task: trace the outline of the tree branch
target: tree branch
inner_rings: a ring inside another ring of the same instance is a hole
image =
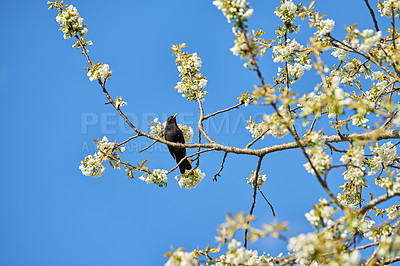
[[[258,162],[253,183],[253,200],[249,215],[250,216],[252,216],[254,209],[256,201],[256,197],[258,185],[257,186],[258,182],[259,173],[261,165],[263,158],[263,156],[260,156]],[[248,232],[249,222],[248,220],[247,225],[245,231],[245,239],[244,246],[247,250],[247,238]]]
[[[378,23],[377,22],[374,12],[369,3],[368,0],[364,0],[364,1],[366,4],[368,8],[374,23],[374,26],[376,31],[379,31]]]

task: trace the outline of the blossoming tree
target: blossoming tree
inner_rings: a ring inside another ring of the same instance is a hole
[[[205,113],[202,103],[206,98],[207,78],[201,74],[202,59],[195,53],[190,54],[184,51],[185,44],[172,46],[181,79],[174,88],[184,97],[197,103],[200,113],[197,125],[198,139],[192,144],[193,129],[185,124],[178,125],[184,134],[185,144],[166,141],[163,136],[165,124],[157,120],[150,122],[148,132],[141,131],[130,121],[121,108],[128,104],[120,97],[112,98],[106,88],[106,84],[112,74],[108,64],[91,62],[87,48],[93,42],[85,40],[87,28],[75,7],[62,1],[48,2],[50,8],[58,11],[57,20],[66,39],[71,38],[77,40],[73,46],[81,50],[89,65],[87,69],[90,81],[97,81],[108,101],[136,134],[121,142],[109,142],[106,136],[97,142],[97,152],[83,159],[79,168],[85,176],[99,177],[104,173],[106,160],[113,169],[125,169],[130,179],[139,172],[139,179],[162,187],[167,187],[168,177],[180,164],[168,171],[163,169],[149,169],[144,161],[134,164],[121,159],[125,144],[141,137],[172,146],[193,151],[183,159],[191,159],[194,167],[176,178],[183,189],[194,189],[206,175],[200,170],[200,158],[203,153],[222,151],[224,155],[217,176],[222,172],[227,155],[232,153],[257,157],[259,162],[247,179],[253,190],[253,201],[249,215],[239,213],[234,216],[228,216],[217,237],[218,246],[186,251],[182,248],[167,253],[168,260],[166,265],[198,265],[202,261],[209,265],[265,265],[282,264],[329,265],[389,264],[400,260],[399,211],[400,206],[395,198],[400,195],[400,169],[397,148],[400,131],[394,128],[400,125],[399,105],[400,75],[400,40],[396,23],[400,13],[400,0],[388,0],[371,5],[368,0],[364,0],[375,29],[358,29],[356,25],[346,27],[347,35],[343,38],[334,37],[335,21],[314,10],[314,1],[306,4],[281,0],[274,13],[282,22],[276,29],[274,39],[265,40],[263,30],[250,30],[247,23],[254,11],[246,0],[216,0],[212,3],[218,8],[232,25],[235,38],[231,52],[245,60],[244,67],[255,72],[259,79],[252,94],[242,92],[236,105],[210,114]],[[319,183],[326,194],[305,216],[314,228],[313,232],[288,238],[288,255],[273,257],[260,251],[247,250],[247,243],[264,237],[285,238],[286,224],[282,223],[255,228],[251,226],[256,196],[260,194],[269,202],[260,189],[267,180],[260,169],[264,157],[272,152],[299,148],[304,156],[304,167]],[[254,139],[244,147],[227,146],[216,142],[203,127],[204,121],[225,112],[251,104],[268,106],[273,111],[264,115],[263,121],[255,121],[249,118],[247,128]],[[277,74],[273,77],[264,77],[258,63],[268,49],[272,51],[273,62],[277,64]],[[321,80],[309,91],[296,85],[306,71],[315,71]],[[339,194],[335,194],[328,185],[328,177],[333,169],[342,169],[343,179]],[[292,141],[257,149],[252,148],[253,144],[264,138],[282,138],[290,135]],[[295,37],[307,20],[314,31],[307,44],[300,44]],[[379,15],[387,19],[389,26],[383,31],[375,18]],[[243,243],[234,238],[237,230],[244,230],[245,236]],[[371,193],[372,186],[381,188],[382,193],[376,196]],[[328,56],[335,59],[335,64],[328,64]],[[306,134],[300,135],[300,130],[305,130]],[[384,202],[388,208],[381,207]]]

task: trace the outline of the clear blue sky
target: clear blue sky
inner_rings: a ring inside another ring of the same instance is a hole
[[[82,175],[78,167],[83,157],[96,151],[91,139],[100,139],[105,135],[111,140],[124,140],[133,134],[116,115],[95,82],[90,82],[83,67],[87,66],[85,58],[71,47],[73,40],[64,40],[55,20],[56,12],[47,10],[46,1],[23,1],[1,1],[0,86],[3,102],[0,106],[2,126],[3,149],[0,172],[0,265],[162,265],[166,261],[162,254],[169,251],[171,245],[192,250],[199,245],[202,249],[208,243],[213,244],[217,226],[224,221],[226,212],[249,211],[252,199],[252,189],[246,182],[246,178],[256,166],[257,158],[229,154],[222,175],[216,183],[210,179],[219,169],[223,153],[201,156],[201,168],[206,174],[206,178],[195,190],[180,189],[174,178],[177,171],[170,175],[168,188],[164,189],[141,181],[127,179],[124,171],[116,171],[107,166],[106,173],[96,180]],[[95,42],[89,53],[93,61],[108,63],[113,74],[107,85],[112,98],[122,95],[128,104],[124,109],[140,129],[147,130],[147,121],[157,117],[164,121],[167,116],[178,113],[178,121],[194,126],[197,122],[197,106],[181,97],[173,88],[179,78],[169,46],[186,41],[190,53],[197,52],[203,61],[202,73],[210,79],[206,88],[209,93],[204,104],[206,114],[235,104],[241,92],[250,91],[257,80],[256,74],[243,68],[243,61],[231,54],[229,48],[233,46],[231,27],[221,13],[210,1],[181,0],[169,1],[131,1],[77,0],[66,2],[76,6],[89,30],[86,38]],[[275,208],[277,221],[288,221],[292,231],[289,235],[312,229],[303,214],[324,194],[316,180],[304,170],[300,151],[286,151],[266,156],[261,168],[268,177],[263,190]],[[261,113],[269,110],[251,106],[217,117],[205,126],[216,140],[227,145],[243,146],[251,140],[244,121],[251,115],[261,118]],[[344,36],[343,26],[359,23],[359,29],[373,28],[363,0],[351,1],[340,0],[330,5],[331,1],[317,1],[316,6],[336,22],[334,35],[340,38]],[[138,150],[151,142],[142,138],[133,145],[128,147],[122,158],[133,163],[148,159],[150,168],[171,169],[175,164],[165,146],[159,145],[139,155]],[[250,26],[256,29],[263,28],[268,39],[274,38],[275,25],[279,22],[273,12],[279,1],[258,1],[250,1],[255,10]],[[276,240],[266,239],[249,245],[250,249],[255,249],[276,255],[286,247],[286,243]],[[274,220],[266,203],[258,197],[255,213],[259,223],[270,223]],[[260,64],[267,82],[276,74],[277,66],[267,54]],[[318,80],[314,73],[309,73],[303,86],[312,89]],[[330,186],[344,182],[340,175],[333,175]],[[268,138],[256,146],[261,147],[276,142]],[[305,43],[307,36],[301,35],[296,38]],[[243,235],[237,235],[238,240],[243,241]]]

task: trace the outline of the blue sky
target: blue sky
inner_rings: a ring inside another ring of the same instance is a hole
[[[217,226],[223,222],[228,212],[249,211],[252,199],[252,190],[245,180],[256,166],[257,158],[229,154],[221,177],[215,183],[210,179],[218,170],[223,156],[221,152],[202,156],[200,166],[207,178],[194,190],[180,189],[174,178],[176,171],[169,176],[169,183],[166,189],[147,184],[138,179],[128,180],[124,171],[116,171],[107,167],[105,174],[97,179],[83,176],[78,168],[81,159],[96,151],[92,139],[100,139],[105,135],[111,140],[122,141],[133,135],[107,102],[97,83],[89,81],[84,68],[88,66],[84,57],[71,47],[73,40],[64,40],[55,20],[56,12],[47,10],[46,1],[33,1],[21,0],[18,6],[13,1],[0,1],[2,12],[0,27],[3,40],[0,44],[0,90],[4,101],[1,105],[3,150],[0,184],[0,265],[162,265],[166,260],[162,255],[169,251],[171,245],[188,249],[213,245]],[[180,96],[173,88],[179,79],[170,47],[174,44],[185,42],[189,53],[197,52],[203,61],[202,73],[209,79],[206,89],[209,93],[204,103],[206,114],[236,104],[240,92],[251,91],[257,80],[256,74],[243,68],[243,61],[231,54],[229,48],[233,46],[231,27],[221,13],[210,1],[179,0],[171,1],[119,1],[87,0],[66,2],[76,6],[89,30],[86,38],[95,42],[89,53],[93,61],[108,63],[114,74],[108,83],[108,89],[113,98],[120,96],[129,103],[123,109],[140,129],[147,131],[148,121],[156,117],[164,121],[168,116],[178,113],[178,122],[193,126],[197,123],[198,115],[197,105]],[[304,216],[324,193],[315,178],[307,173],[302,166],[305,161],[298,150],[267,155],[261,168],[268,177],[262,190],[274,206],[277,216],[273,218],[267,204],[258,197],[255,214],[259,218],[255,224],[288,221],[292,231],[289,235],[312,230]],[[251,105],[213,119],[206,127],[214,139],[227,145],[243,146],[252,139],[245,129],[245,122],[251,114],[261,120],[261,113],[269,110]],[[373,28],[364,1],[338,1],[332,6],[329,1],[316,2],[317,8],[336,21],[335,36],[344,37],[344,25],[359,24],[359,29]],[[138,154],[138,150],[151,142],[142,138],[127,148],[122,158],[133,163],[148,159],[150,168],[171,169],[175,164],[165,146],[158,144],[146,152]],[[273,12],[279,1],[250,1],[256,12],[250,20],[250,28],[265,30],[267,39],[274,38],[275,25],[280,22]],[[276,240],[266,239],[249,245],[249,249],[255,249],[276,255],[286,247],[286,243]],[[267,53],[259,64],[268,83],[278,68]],[[318,80],[316,74],[309,72],[302,84],[311,91]],[[305,44],[312,31],[303,24],[305,33],[295,37]],[[277,142],[267,137],[254,147],[263,147]],[[338,173],[329,181],[332,187],[343,182]],[[238,234],[237,239],[243,241],[243,234]]]

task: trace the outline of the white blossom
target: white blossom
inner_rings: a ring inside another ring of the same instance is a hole
[[[184,251],[180,249],[175,251],[172,254],[169,259],[165,264],[165,266],[197,266],[198,264],[193,252],[184,252]]]
[[[286,46],[282,44],[280,45],[275,46],[272,48],[274,60],[273,60],[275,63],[280,62],[288,62],[297,50],[300,50],[304,48],[303,46],[298,43],[295,38],[292,40],[288,39],[287,44]]]
[[[293,80],[290,82],[292,83],[296,80],[300,79],[300,78],[304,73],[305,70],[310,70],[312,66],[309,63],[305,64],[296,63],[294,64],[287,64],[287,67],[289,76],[293,77]],[[278,73],[281,73],[284,69],[282,68],[278,68]]]
[[[400,1],[398,0],[387,0],[380,4],[378,2],[378,10],[381,14],[381,16],[392,17],[392,12],[398,12],[400,9]]]
[[[398,205],[394,205],[389,208],[387,208],[385,209],[387,217],[392,220],[393,220],[399,216],[399,210],[400,206]]]
[[[321,221],[325,223],[327,225],[331,224],[332,222],[333,215],[337,212],[335,208],[329,205],[328,201],[324,198],[320,198],[319,201],[319,205],[315,205],[313,210],[312,210],[304,215],[310,223],[314,226],[319,227],[323,226],[323,224],[321,224]]]
[[[233,21],[234,20],[242,19],[246,19],[252,16],[253,12],[253,10],[248,4],[245,0],[216,0],[212,2],[219,10],[221,10],[229,23]]]
[[[290,0],[286,1],[284,1],[281,5],[277,7],[274,13],[275,13],[275,15],[279,17],[282,21],[286,23],[291,22],[294,18],[294,14],[297,9],[297,6]]]
[[[321,20],[317,25],[318,31],[314,34],[320,37],[324,36],[333,31],[334,25],[335,25],[335,21],[331,19],[324,19],[326,20]]]
[[[375,71],[377,72],[373,72],[371,75],[371,79],[374,80],[376,80],[380,78],[381,76],[382,78],[383,72],[381,71]]]
[[[381,237],[377,253],[378,257],[382,257],[387,258],[396,256],[400,254],[400,238],[396,233],[395,235],[389,236],[385,235]]]
[[[363,162],[365,158],[364,153],[364,147],[362,146],[351,146],[349,150],[340,158],[344,165],[349,165],[345,174],[344,175],[344,179],[347,180],[353,180],[358,184],[364,183],[365,181],[363,178],[365,174],[364,171],[365,171],[365,167]]]
[[[81,166],[80,164],[79,168],[84,175],[94,177],[96,178],[100,176],[104,173],[105,169],[103,165],[101,157],[103,157],[96,153],[93,155],[87,155],[83,161],[81,161]]]
[[[266,175],[261,175],[261,173],[259,173],[258,176],[257,183],[257,187],[259,188],[265,183],[266,179]],[[249,177],[245,178],[247,179],[247,184],[249,184],[253,186],[254,188],[254,183],[256,175],[255,176],[255,171],[252,171],[252,173]]]
[[[111,71],[109,71],[109,65],[107,64],[100,64],[96,66],[94,66],[88,71],[87,76],[88,76],[90,81],[99,80],[104,83],[111,75]]]
[[[176,60],[177,68],[180,73],[181,81],[176,83],[175,89],[190,101],[197,99],[204,100],[203,96],[208,95],[207,91],[203,90],[207,84],[207,78],[205,77],[199,72],[202,65],[202,59],[196,54],[198,53],[189,54],[185,52],[182,52],[182,48],[187,46],[183,44],[176,46],[172,46],[171,50],[172,49],[177,58]]]
[[[60,24],[61,28],[61,30],[64,34],[64,39],[73,38],[75,33],[79,34],[83,36],[87,33],[88,29],[82,24],[83,22],[83,18],[79,17],[79,14],[77,10],[73,5],[69,5],[67,8],[60,10],[58,16],[57,14],[56,21]],[[91,42],[85,42],[91,46]]]
[[[378,145],[370,147],[371,151],[375,154],[369,161],[370,167],[371,165],[371,170],[369,171],[368,175],[373,175],[377,173],[379,169],[383,166],[385,167],[393,163],[396,158],[397,160],[397,148],[390,142],[388,142],[383,144],[383,145],[379,147]]]
[[[164,127],[162,123],[158,121],[158,118],[155,118],[151,124],[150,129],[150,135],[157,137],[163,137],[164,135]]]
[[[97,144],[98,154],[104,157],[113,157],[113,156],[115,153],[116,146],[116,142],[109,142],[107,137],[105,136],[104,136],[101,141],[97,141],[98,145]]]
[[[259,51],[259,47],[258,43],[256,39],[247,34],[247,40],[249,44],[250,48],[248,47],[245,36],[241,33],[236,33],[237,37],[234,41],[235,45],[229,50],[236,56],[240,56],[242,58],[241,59],[250,57],[258,55]]]
[[[289,240],[288,249],[293,250],[295,253],[296,261],[300,264],[309,264],[310,261],[312,257],[316,251],[316,246],[317,248],[319,244],[318,235],[312,232],[307,234],[301,234],[295,237],[290,238]]]
[[[348,57],[348,52],[343,49],[339,48],[335,48],[333,53],[332,51],[331,55],[332,55],[342,61],[346,60]]]
[[[263,122],[258,124],[253,120],[252,121],[251,116],[248,121],[245,121],[249,124],[246,127],[247,130],[251,133],[253,138],[256,138],[262,135],[262,134],[265,130],[266,129],[262,129],[265,127]],[[265,137],[263,136],[261,139],[262,139]]]
[[[118,95],[115,101],[116,108],[120,107],[118,106],[124,106],[128,104],[126,102],[122,100],[122,97],[118,97]]]
[[[194,133],[192,127],[188,126],[184,124],[178,124],[178,126],[181,130],[183,134],[185,141],[185,143],[189,143],[192,142],[192,138]]]
[[[265,134],[270,134],[275,137],[277,138],[281,138],[285,136],[289,133],[289,128],[293,127],[294,121],[294,120],[290,113],[281,106],[278,108],[279,114],[279,116],[276,112],[270,115],[264,115],[264,119],[263,128],[269,131]]]
[[[260,265],[262,264],[261,257],[258,256],[258,252],[256,251],[249,250],[243,247],[241,247],[242,245],[243,244],[235,239],[232,239],[228,244],[228,248],[229,250],[226,255],[222,255],[218,258],[224,262],[220,264],[216,264],[216,266],[223,265],[255,265]]]
[[[374,34],[373,36],[373,30],[369,29],[365,29],[360,35],[363,37],[364,37],[362,42],[360,46],[359,45],[359,49],[365,52],[369,52],[371,49],[373,47],[378,45],[381,39],[382,35],[381,31],[376,32],[375,36]]]
[[[166,185],[168,179],[167,176],[168,171],[161,169],[155,169],[150,173],[146,173],[138,178],[143,181],[144,181],[149,184],[149,183],[153,183],[160,186]]]
[[[313,165],[317,172],[321,174],[325,172],[325,171],[329,169],[332,163],[332,158],[328,155],[325,152],[325,140],[321,138],[318,139],[318,140],[312,148],[307,148],[306,150],[307,154],[309,154],[312,165],[308,162],[304,165],[305,169],[310,173],[314,175],[316,175],[316,174],[312,166]]]
[[[202,171],[198,168],[194,168],[196,169],[188,170],[180,176],[180,179],[179,176],[174,177],[176,178],[174,179],[179,180],[178,183],[181,188],[183,187],[187,189],[191,189],[196,187],[202,180],[205,176],[205,174],[201,172]]]

